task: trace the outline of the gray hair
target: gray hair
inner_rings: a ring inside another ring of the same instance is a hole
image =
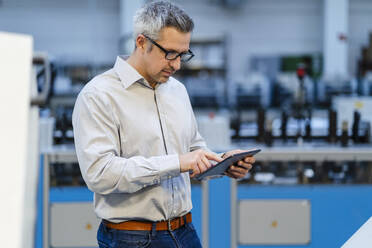
[[[134,38],[135,40],[140,33],[146,35],[152,39],[157,40],[159,37],[159,33],[163,27],[175,27],[178,31],[186,33],[193,31],[194,25],[193,21],[181,8],[170,2],[166,1],[157,1],[155,2],[151,2],[145,5],[137,11],[134,17]]]

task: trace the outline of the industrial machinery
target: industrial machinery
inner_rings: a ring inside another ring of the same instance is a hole
[[[211,37],[195,37],[191,40],[190,45],[196,56],[189,62],[183,65],[177,73],[176,77],[180,79],[180,81],[184,83],[188,91],[192,105],[197,108],[212,108],[216,109],[227,106],[228,102],[227,67],[228,58],[227,51],[227,38],[224,34],[219,36]]]
[[[362,48],[362,57],[358,63],[358,76],[361,77],[366,76],[366,75],[372,68],[372,33],[370,33],[369,38],[369,42],[368,46]]]

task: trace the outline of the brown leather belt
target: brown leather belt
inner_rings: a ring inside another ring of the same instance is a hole
[[[150,231],[152,230],[153,222],[132,221],[128,221],[119,223],[113,223],[103,219],[103,223],[109,228],[120,230],[145,231]],[[185,215],[184,216],[175,218],[171,220],[165,221],[156,222],[156,231],[174,230],[179,228],[185,225],[185,219],[187,224],[188,223],[192,222],[192,217],[191,213],[189,213]]]

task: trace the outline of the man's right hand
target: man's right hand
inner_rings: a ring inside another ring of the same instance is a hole
[[[179,155],[179,157],[181,172],[187,172],[191,170],[192,170],[192,174],[189,176],[192,177],[205,171],[212,166],[211,162],[209,160],[215,161],[218,162],[222,161],[223,159],[217,155],[217,154],[200,149],[199,149],[192,152],[184,153],[186,154]]]

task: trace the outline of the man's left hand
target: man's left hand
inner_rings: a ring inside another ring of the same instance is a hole
[[[244,177],[249,171],[252,167],[252,165],[255,161],[255,158],[252,156],[248,156],[234,164],[230,165],[229,169],[224,173],[228,176],[232,178],[239,179]],[[228,152],[227,152],[223,155],[223,159],[227,158],[233,155],[238,153],[247,152],[247,150],[233,150]]]

